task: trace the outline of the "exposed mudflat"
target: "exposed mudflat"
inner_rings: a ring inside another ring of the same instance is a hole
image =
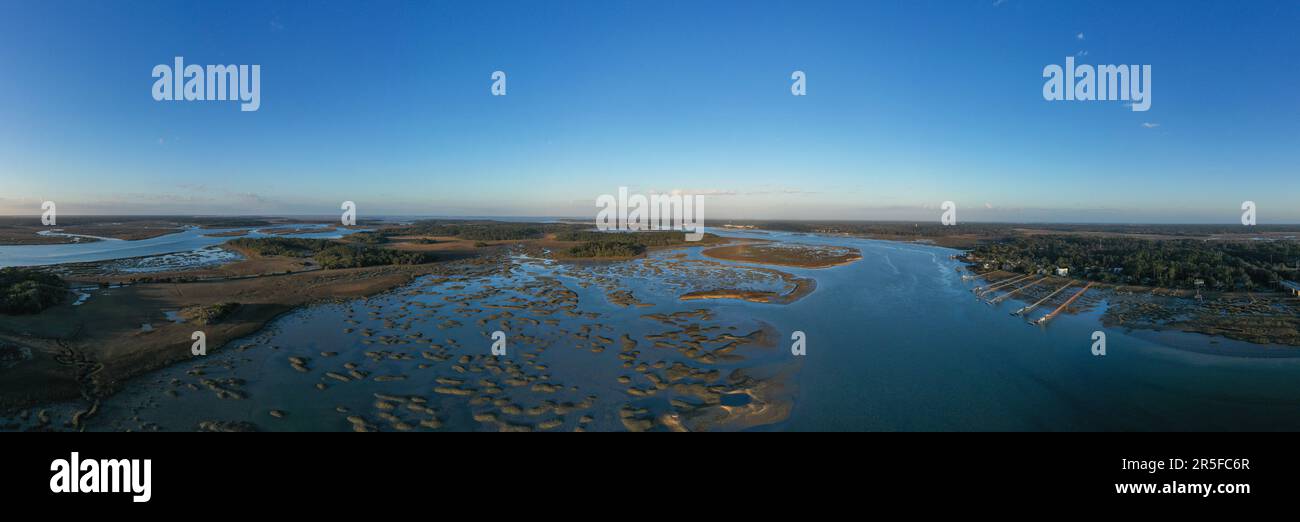
[[[769,323],[704,308],[680,308],[677,296],[719,280],[757,288],[790,286],[773,270],[732,268],[662,252],[653,259],[609,264],[568,264],[520,255],[439,264],[441,269],[393,292],[371,298],[302,308],[275,321],[270,328],[232,343],[224,350],[136,378],[117,393],[90,406],[70,404],[36,409],[46,414],[9,422],[31,428],[113,430],[490,430],[513,431],[576,430],[734,430],[781,422],[792,410],[794,384],[788,380],[798,363],[776,345],[783,336]],[[201,327],[185,323],[188,312],[172,313],[158,323],[168,331]],[[491,355],[494,331],[506,333],[506,356]]]

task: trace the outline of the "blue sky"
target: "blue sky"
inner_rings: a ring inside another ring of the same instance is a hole
[[[1242,200],[1256,201],[1261,223],[1300,222],[1300,2],[1088,2],[997,0],[806,2],[615,1],[439,2],[18,2],[0,1],[0,214],[39,214],[42,200],[55,200],[61,213],[330,214],[345,200],[356,201],[361,214],[594,216],[594,198],[623,186],[645,193],[679,190],[708,194],[705,218],[938,219],[940,202],[957,201],[960,220],[1091,222],[1238,222]],[[1049,102],[1042,99],[1043,67],[1077,55],[1078,63],[1152,65],[1152,109],[1135,113],[1118,102]],[[261,110],[242,113],[235,102],[159,102],[151,99],[152,68],[179,56],[192,64],[261,64]],[[790,73],[805,70],[808,96],[791,96]],[[494,70],[507,72],[507,97],[489,95]]]

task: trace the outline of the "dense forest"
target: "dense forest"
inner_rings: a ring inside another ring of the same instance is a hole
[[[229,245],[251,252],[258,255],[272,256],[309,257],[329,246],[333,242],[323,239],[290,238],[282,237],[268,237],[266,238],[238,238],[228,241]]]
[[[418,252],[409,252],[359,245],[347,245],[323,239],[286,238],[273,237],[269,238],[241,238],[230,241],[231,245],[261,255],[274,255],[296,257],[311,257],[321,266],[326,269],[347,268],[387,265],[407,265],[424,263],[430,261],[426,254]]]
[[[647,246],[626,238],[608,239],[596,241],[589,241],[569,249],[569,255],[575,257],[630,257],[639,255],[645,252]]]
[[[15,268],[0,269],[0,313],[15,315],[20,314],[34,314],[64,301],[68,294],[68,287],[65,281],[55,275],[34,270]]]
[[[426,263],[430,260],[426,254],[419,252],[407,252],[388,249],[343,245],[333,245],[315,254],[314,258],[318,264],[327,269],[344,268],[354,268],[385,265],[412,265]]]
[[[1020,238],[976,247],[971,253],[974,259],[1022,273],[1069,267],[1071,276],[1111,283],[1192,289],[1199,278],[1208,289],[1231,290],[1268,289],[1277,287],[1278,280],[1297,280],[1300,261],[1300,241],[1247,241],[1159,240],[1117,237],[1037,236]]]
[[[569,249],[569,255],[575,257],[629,257],[643,254],[648,247],[688,244],[682,231],[599,232],[584,228],[559,233],[555,236],[562,241],[584,241],[584,243]],[[717,238],[715,234],[705,234],[705,238]]]
[[[385,231],[372,231],[368,232],[359,232],[351,234],[345,237],[348,242],[359,243],[369,245],[377,245],[387,243],[389,237],[401,234],[395,234]]]
[[[483,221],[453,220],[425,220],[406,225],[368,232],[360,232],[347,236],[347,241],[366,244],[381,244],[387,242],[388,238],[396,236],[430,236],[453,237],[470,240],[493,241],[536,239],[543,237],[546,233],[567,230],[568,225],[556,224],[552,225]]]

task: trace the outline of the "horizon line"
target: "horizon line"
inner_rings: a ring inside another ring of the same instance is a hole
[[[332,221],[338,218],[338,214],[272,214],[260,213],[238,214],[169,214],[131,213],[127,214],[68,214],[59,217],[76,218],[103,218],[112,217],[137,218],[328,218]],[[1180,225],[1215,226],[1241,225],[1236,222],[1168,222],[1138,221],[989,221],[972,219],[961,221],[952,226],[959,226],[964,223],[1015,225],[1159,225],[1176,226]],[[451,215],[394,213],[390,214],[379,214],[369,217],[358,217],[358,221],[392,218],[453,219],[501,220],[546,219],[552,220],[595,221],[594,217],[586,216],[535,215]],[[922,224],[930,221],[914,220],[851,218],[835,219],[813,218],[716,218],[705,220],[715,222],[793,222],[848,223],[907,223]],[[39,220],[40,214],[0,214],[0,218],[19,218],[28,217]],[[1300,222],[1277,222],[1273,223],[1258,223],[1253,226],[1300,226]]]

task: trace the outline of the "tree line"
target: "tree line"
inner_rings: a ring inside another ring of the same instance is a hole
[[[629,239],[624,238],[620,239],[610,239],[586,242],[574,247],[569,250],[569,255],[575,257],[632,257],[644,253],[647,247],[645,245]]]
[[[33,314],[63,302],[68,297],[68,284],[56,275],[36,270],[17,268],[0,268],[0,313],[13,315],[20,314]]]
[[[644,253],[648,247],[681,245],[687,243],[683,231],[600,232],[584,227],[583,229],[571,230],[556,234],[556,238],[561,241],[583,241],[583,243],[570,249],[569,255],[575,257],[632,257]],[[705,234],[706,238],[718,237],[712,234]]]
[[[1223,241],[1184,239],[1173,240],[1118,237],[1033,236],[977,246],[971,253],[976,260],[1024,273],[1068,267],[1072,276],[1109,283],[1192,289],[1199,279],[1208,289],[1242,290],[1275,288],[1280,280],[1296,280],[1299,274],[1296,266],[1300,263],[1300,243],[1293,241]]]
[[[311,257],[322,267],[327,269],[348,268],[388,265],[411,265],[429,262],[429,258],[425,253],[400,251],[363,245],[344,244],[331,240],[319,239],[269,237],[271,238],[240,238],[230,241],[231,245],[259,255],[298,257]]]

